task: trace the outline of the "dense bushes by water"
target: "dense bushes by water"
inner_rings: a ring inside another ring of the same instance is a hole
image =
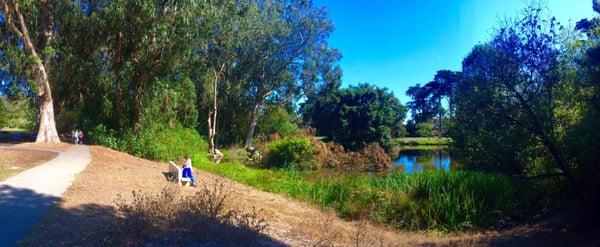
[[[146,128],[136,135],[126,133],[120,135],[99,125],[92,134],[96,142],[142,157],[157,160],[177,159],[185,154],[191,154],[195,166],[266,191],[285,194],[298,199],[310,201],[324,207],[333,208],[342,217],[352,219],[367,217],[375,221],[403,229],[432,229],[444,231],[482,227],[492,227],[524,219],[537,209],[539,196],[529,185],[505,176],[485,173],[461,171],[426,171],[421,173],[409,174],[397,171],[387,175],[370,175],[354,172],[336,172],[330,169],[305,169],[310,164],[317,164],[319,147],[306,137],[290,137],[267,144],[270,150],[266,159],[275,168],[267,169],[249,167],[236,160],[216,165],[210,161],[206,152],[206,143],[195,131],[181,127],[172,128],[162,127]],[[356,156],[368,160],[367,153],[354,152]],[[369,151],[376,154],[380,148]]]
[[[421,173],[407,174],[399,172],[384,176],[369,175],[361,173],[339,173],[328,170],[264,169],[248,167],[240,163],[212,164],[204,154],[198,154],[193,157],[195,166],[266,191],[285,194],[295,198],[310,201],[324,207],[333,208],[342,217],[352,219],[367,217],[375,221],[393,226],[399,229],[432,229],[446,231],[465,229],[494,227],[526,219],[538,208],[540,196],[530,185],[504,176],[485,173],[462,171],[426,171]]]
[[[312,145],[311,140],[305,137],[294,137],[290,138],[287,138],[273,142],[268,145],[268,152],[265,160],[268,166],[281,168],[285,167],[306,168],[315,168],[317,163],[316,156],[317,152],[314,146]]]
[[[391,164],[391,160],[389,156],[381,146],[377,143],[370,143],[358,151],[347,151],[342,145],[334,143],[325,143],[311,136],[305,135],[285,138],[280,140],[276,140],[266,145],[267,147],[264,162],[267,167],[276,168],[284,168],[307,169],[311,170],[324,168],[342,171],[382,171],[388,169]]]

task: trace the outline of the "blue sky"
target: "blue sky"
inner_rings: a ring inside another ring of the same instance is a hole
[[[425,83],[431,80],[436,71],[442,69],[460,70],[462,60],[474,45],[489,40],[498,22],[506,17],[515,17],[526,5],[523,0],[439,0],[435,1],[403,0],[315,0],[316,5],[327,7],[330,18],[337,26],[330,38],[330,45],[340,50],[343,56],[340,64],[344,72],[343,81],[344,86],[367,82],[391,89],[404,105],[410,99],[404,94],[407,88],[417,83]],[[547,0],[549,13],[556,17],[564,26],[573,25],[582,18],[593,17],[592,0]]]

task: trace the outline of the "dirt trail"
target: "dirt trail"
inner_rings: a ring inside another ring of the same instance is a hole
[[[364,222],[352,222],[337,218],[333,212],[324,211],[315,206],[279,195],[258,190],[222,177],[198,170],[199,183],[211,188],[216,184],[222,184],[228,196],[228,205],[237,209],[248,211],[254,208],[262,210],[259,215],[267,220],[268,226],[265,233],[272,238],[292,246],[356,246],[357,241],[363,246],[461,246],[504,245],[508,246],[521,245],[561,245],[575,242],[593,246],[600,242],[598,239],[590,239],[588,235],[580,236],[575,233],[562,233],[553,227],[547,227],[540,225],[527,225],[499,232],[495,231],[450,234],[442,236],[432,233],[399,231],[391,230]],[[90,245],[103,245],[103,233],[110,232],[108,221],[114,220],[113,206],[118,194],[128,197],[133,190],[151,193],[157,193],[165,186],[170,184],[162,173],[167,171],[167,165],[138,158],[102,147],[91,147],[93,161],[66,192],[60,205],[51,211],[24,244],[34,246],[42,243],[50,245]],[[183,193],[193,194],[198,188],[182,187]]]

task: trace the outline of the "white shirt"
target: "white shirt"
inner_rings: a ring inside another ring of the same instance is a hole
[[[190,158],[189,158],[185,161],[184,168],[192,168],[192,162]]]

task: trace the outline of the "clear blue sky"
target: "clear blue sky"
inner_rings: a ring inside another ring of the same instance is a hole
[[[462,60],[474,45],[489,40],[499,20],[509,17],[513,17],[527,5],[523,0],[432,0],[425,1],[412,0],[316,0],[315,5],[327,7],[330,19],[335,23],[336,29],[330,38],[330,45],[340,50],[343,56],[340,64],[344,72],[343,81],[344,86],[367,82],[391,89],[404,105],[410,99],[404,94],[407,88],[417,83],[425,83],[431,80],[436,71],[442,69],[460,70]],[[547,0],[549,13],[556,17],[564,26],[573,25],[582,18],[593,17],[592,0]]]

